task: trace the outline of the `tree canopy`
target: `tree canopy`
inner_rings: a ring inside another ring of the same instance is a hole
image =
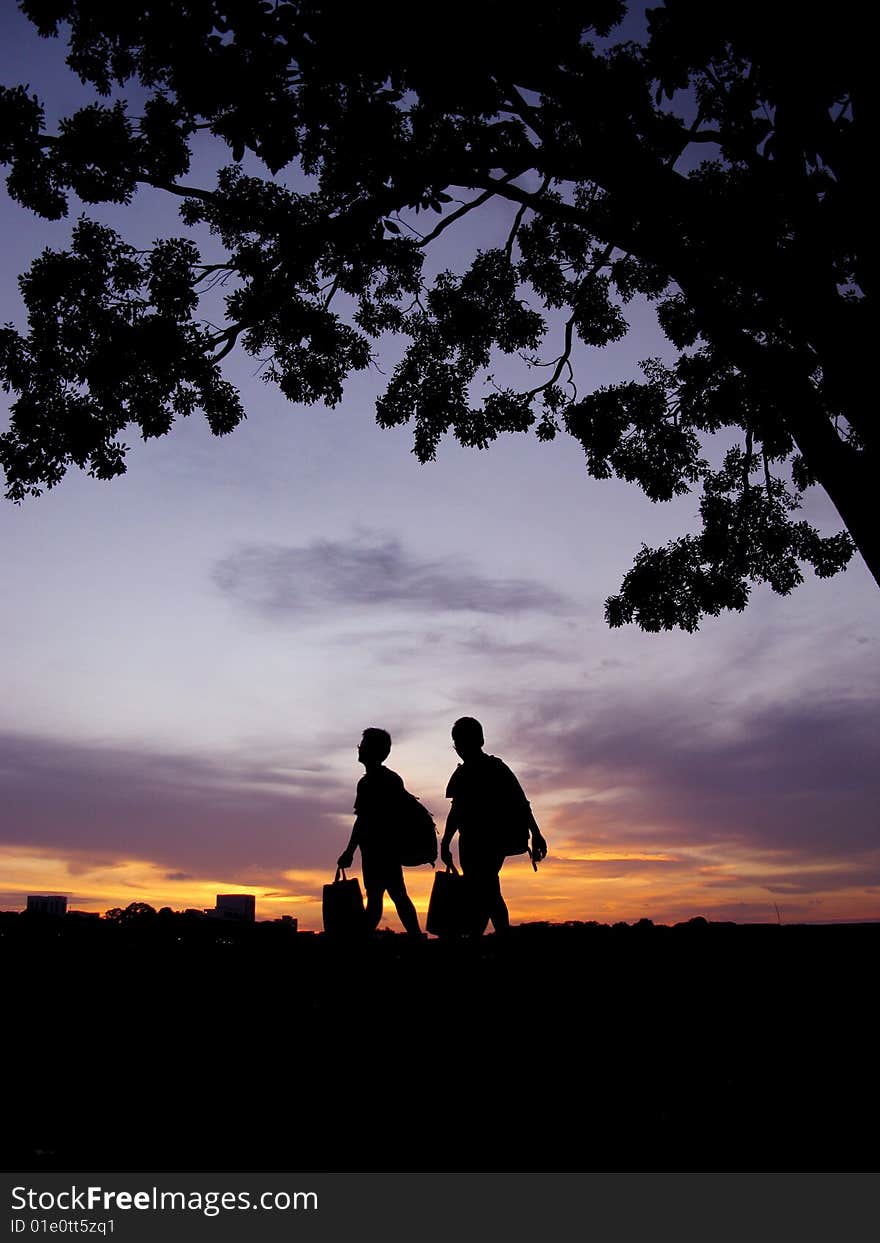
[[[21,7],[42,35],[69,40],[68,64],[96,93],[95,101],[51,127],[28,84],[0,89],[0,153],[13,199],[49,220],[67,214],[70,202],[129,204],[141,185],[178,197],[182,232],[138,251],[115,230],[82,216],[66,251],[45,251],[21,279],[29,331],[0,331],[0,379],[14,397],[0,455],[13,501],[57,483],[72,463],[103,479],[124,472],[123,430],[133,424],[145,438],[167,434],[176,418],[200,409],[217,435],[232,431],[245,412],[220,363],[236,347],[262,360],[263,372],[293,403],[339,402],[347,375],[369,366],[379,337],[397,333],[407,344],[375,411],[381,427],[412,424],[417,458],[429,461],[446,433],[481,448],[503,432],[568,433],[581,444],[591,476],[626,478],[657,502],[698,489],[702,528],[658,549],[643,547],[605,613],[611,625],[694,629],[702,616],[745,607],[754,582],[785,594],[801,581],[804,564],[826,577],[844,568],[856,545],[880,581],[880,545],[872,520],[879,440],[868,402],[870,297],[868,47],[857,6],[844,0],[833,13],[784,2],[673,0],[648,11],[646,37],[627,40],[626,5],[618,0],[553,0],[521,10],[495,0],[451,0],[439,10],[390,1],[344,8],[323,0],[24,0]],[[638,379],[580,392],[571,354],[576,341],[601,347],[627,332],[626,305],[637,294],[653,300],[676,360],[647,359]],[[461,270],[426,275],[431,243],[494,199],[512,204],[510,230]],[[801,494],[816,482],[826,489],[847,530],[825,538],[798,514]],[[203,130],[228,149],[228,161],[209,185],[190,184],[191,153]],[[545,367],[532,387],[497,387],[486,377],[500,351]],[[225,323],[207,323],[201,294],[224,281]],[[194,237],[207,227],[222,247],[222,262],[205,262]]]

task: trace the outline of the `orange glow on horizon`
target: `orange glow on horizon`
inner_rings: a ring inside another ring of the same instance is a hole
[[[570,862],[677,862],[677,856],[664,853],[649,853],[638,851],[621,850],[617,851],[586,851],[579,854],[567,853],[565,857]]]
[[[797,868],[798,888],[791,885],[792,864],[783,867],[771,856],[748,858],[727,854],[710,860],[704,847],[698,856],[654,850],[581,850],[566,856],[551,853],[534,874],[526,855],[506,860],[501,885],[514,922],[592,920],[604,923],[650,918],[656,923],[674,923],[696,916],[738,922],[868,920],[880,918],[880,891],[842,881],[839,886],[829,887],[828,878],[835,865],[806,863]],[[245,877],[170,877],[167,868],[149,860],[104,860],[37,850],[21,853],[5,847],[0,853],[5,909],[24,909],[28,893],[66,893],[69,908],[102,912],[137,901],[179,910],[213,908],[217,893],[254,893],[258,920],[293,915],[303,930],[321,930],[322,885],[331,881],[335,870],[288,870],[278,875],[275,883],[248,883]],[[406,869],[408,891],[424,924],[434,872],[428,867]],[[393,905],[386,896],[383,926],[400,928]],[[809,888],[810,873],[821,871],[825,880],[813,890]],[[357,866],[348,874],[361,877]]]

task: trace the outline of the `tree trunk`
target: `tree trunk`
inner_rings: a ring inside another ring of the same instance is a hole
[[[808,468],[825,490],[838,512],[876,582],[880,587],[880,526],[877,499],[880,477],[867,450],[855,450],[843,442],[823,412],[799,406],[790,421],[790,430]]]

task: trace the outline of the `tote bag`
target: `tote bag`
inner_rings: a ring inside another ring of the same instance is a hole
[[[362,892],[357,878],[347,879],[344,869],[337,868],[334,882],[324,885],[322,908],[324,929],[326,933],[336,936],[356,935],[364,930],[364,910]]]
[[[429,903],[426,926],[428,932],[441,937],[454,936],[465,932],[467,927],[466,881],[464,877],[453,867],[447,867],[446,871],[438,871],[435,875]]]

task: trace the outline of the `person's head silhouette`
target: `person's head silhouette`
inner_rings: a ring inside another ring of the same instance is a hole
[[[379,728],[368,728],[364,731],[357,750],[359,762],[366,767],[381,765],[390,753],[391,745],[391,736],[386,730]]]
[[[453,724],[451,732],[454,748],[464,762],[475,757],[482,752],[484,741],[483,729],[479,721],[471,717],[461,717]]]

